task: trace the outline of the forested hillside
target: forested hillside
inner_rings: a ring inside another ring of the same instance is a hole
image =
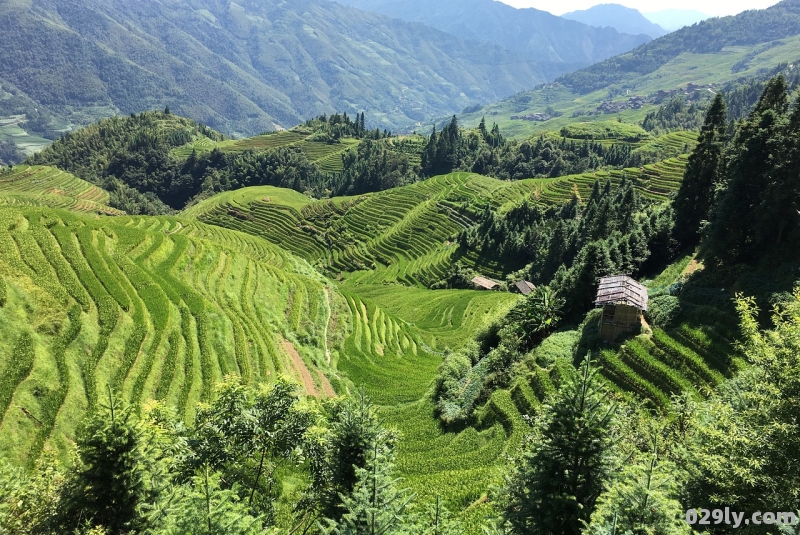
[[[456,36],[476,41],[493,44],[535,60],[549,79],[629,50],[650,40],[654,36],[645,36],[640,32],[632,33],[610,27],[593,27],[584,21],[567,20],[535,8],[517,9],[501,2],[484,0],[336,0],[340,3],[366,10],[372,10],[407,21],[421,22]]]
[[[795,64],[800,60],[798,49],[800,42],[800,10],[795,0],[786,0],[766,9],[746,11],[736,16],[710,19],[666,35],[633,50],[580,70],[559,77],[556,81],[516,95],[500,102],[466,110],[458,118],[466,125],[476,125],[484,115],[496,122],[508,136],[518,138],[530,136],[537,132],[557,130],[573,124],[619,121],[623,123],[642,124],[646,117],[671,100],[680,99],[688,106],[693,104],[705,108],[717,92],[730,93],[757,79],[763,82],[779,73],[792,78],[796,76]],[[745,106],[730,106],[735,118],[743,118],[755,98]],[[444,124],[448,118],[442,118],[438,124]]]
[[[683,53],[709,54],[721,52],[725,46],[751,46],[761,43],[768,43],[800,34],[800,3],[796,0],[784,0],[768,9],[747,11],[736,16],[710,19],[670,34],[629,52],[558,79],[560,83],[582,94],[591,92],[625,80],[630,77],[649,74]]]
[[[476,101],[496,100],[546,80],[536,61],[490,44],[478,45],[420,24],[403,24],[380,15],[350,9],[329,1],[277,2],[167,2],[151,0],[136,3],[77,0],[54,2],[35,0],[31,2],[6,1],[0,7],[0,23],[5,30],[0,49],[1,117],[25,114],[29,131],[52,138],[71,125],[84,125],[102,117],[170,106],[173,110],[226,132],[250,135],[274,130],[277,125],[289,128],[312,116],[335,111],[367,112],[370,124],[384,128],[410,125],[436,115],[451,114]]]

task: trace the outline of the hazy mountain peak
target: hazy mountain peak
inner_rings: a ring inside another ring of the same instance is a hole
[[[694,24],[710,18],[710,16],[699,11],[692,10],[668,9],[660,11],[643,13],[643,16],[653,23],[656,24],[669,31],[674,31],[686,26]]]
[[[617,4],[600,4],[585,10],[579,10],[564,14],[562,17],[571,20],[575,20],[591,26],[600,27],[611,27],[622,33],[634,35],[643,34],[655,39],[668,33],[665,29],[649,20],[637,10]]]
[[[494,0],[336,0],[339,2],[362,10],[375,11],[403,20],[421,22],[459,37],[499,45],[514,52],[539,60],[546,58],[542,65],[545,74],[550,77],[579,68],[630,50],[650,40],[648,36],[639,31],[634,34],[623,34],[611,27],[594,27],[533,8],[519,9]]]

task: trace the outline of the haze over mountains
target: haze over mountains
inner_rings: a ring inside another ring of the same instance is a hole
[[[649,20],[637,10],[617,4],[600,4],[588,9],[570,12],[561,16],[564,18],[578,21],[590,26],[601,27],[614,27],[618,32],[634,35],[644,34],[653,39],[665,35],[668,31]]]
[[[660,26],[668,31],[674,31],[686,26],[688,26],[709,18],[709,16],[699,11],[691,10],[668,9],[655,12],[646,12],[642,14],[650,21]]]
[[[571,21],[537,9],[517,9],[495,0],[336,0],[342,3],[365,10],[374,10],[403,20],[421,22],[460,37],[497,44],[535,60],[541,66],[548,78],[585,66],[632,49],[651,39],[644,36],[623,34],[611,28],[597,28]]]

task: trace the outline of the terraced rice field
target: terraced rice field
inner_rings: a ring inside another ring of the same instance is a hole
[[[268,382],[281,373],[300,378],[284,343],[290,343],[309,369],[327,370],[326,337],[330,309],[324,280],[302,261],[255,237],[187,220],[145,217],[91,218],[53,210],[0,208],[0,273],[5,296],[0,311],[0,358],[4,395],[0,397],[0,450],[6,458],[32,463],[46,445],[64,452],[84,411],[93,408],[109,386],[137,406],[149,399],[164,400],[188,419],[192,418],[195,402],[208,399],[215,384],[225,375],[237,375],[246,383]],[[323,375],[313,373],[310,388],[321,394],[330,390]]]
[[[632,168],[621,170],[603,171],[546,179],[533,179],[517,181],[498,191],[491,200],[493,205],[497,207],[514,204],[524,200],[549,204],[562,204],[576,194],[582,199],[588,198],[596,181],[603,183],[610,180],[613,185],[617,185],[623,176],[634,182],[636,188],[643,197],[657,201],[665,201],[671,192],[676,191],[680,186],[688,160],[686,155],[638,168]]]
[[[121,211],[107,206],[109,195],[106,191],[68,173],[52,167],[42,166],[17,166],[10,170],[0,171],[0,204],[10,206],[47,206],[79,212],[110,215],[123,215]]]
[[[596,181],[617,183],[626,175],[645,198],[662,201],[678,188],[686,165],[686,157],[679,157],[638,169],[606,171],[548,179],[503,181],[468,173],[456,173],[440,176],[401,188],[355,197],[318,201],[288,193],[282,194],[276,189],[267,190],[250,188],[216,197],[188,210],[186,214],[208,223],[238,230],[262,237],[291,251],[330,273],[360,284],[400,283],[412,286],[424,286],[442,279],[457,252],[455,241],[460,232],[471,225],[484,206],[491,205],[501,210],[523,201],[559,205],[576,195],[587,199]],[[467,256],[463,259],[490,275],[502,272],[502,266],[494,266],[484,260]]]
[[[413,287],[406,287],[395,285],[380,285],[370,286],[352,283],[342,287],[375,303],[383,309],[413,326],[428,345],[438,351],[449,349],[458,350],[479,331],[494,319],[506,312],[519,298],[518,294],[464,290],[440,290],[434,291]]]
[[[295,131],[283,131],[277,133],[257,136],[241,140],[228,140],[217,142],[203,136],[187,144],[172,150],[171,153],[174,157],[182,159],[187,158],[194,151],[198,153],[207,152],[217,148],[224,152],[265,151],[272,150],[283,147],[295,146],[303,150],[311,161],[317,164],[322,171],[328,173],[339,173],[343,170],[342,159],[342,154],[349,149],[355,147],[359,144],[359,140],[350,138],[342,139],[340,143],[330,144],[324,142],[308,141],[308,135]]]

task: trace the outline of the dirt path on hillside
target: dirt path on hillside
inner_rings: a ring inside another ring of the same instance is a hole
[[[692,260],[685,270],[684,269],[683,275],[686,276],[690,275],[696,271],[702,266],[695,257]]]
[[[318,369],[317,372],[324,393],[326,397],[331,398],[336,397],[336,393],[327,377],[323,374],[321,370]]]
[[[314,397],[320,397],[320,394],[311,374],[305,363],[300,356],[293,344],[287,340],[283,339],[281,342],[281,346],[284,351],[290,358],[296,376],[300,379],[303,386],[308,394]]]

